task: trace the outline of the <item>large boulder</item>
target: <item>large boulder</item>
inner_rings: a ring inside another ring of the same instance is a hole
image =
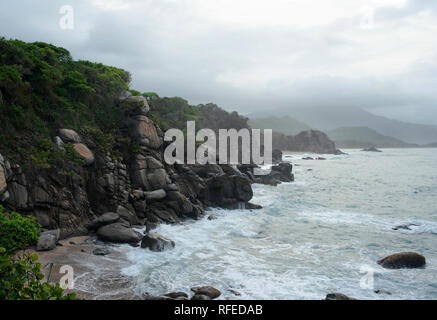
[[[283,162],[279,164],[271,167],[272,172],[275,173],[275,172],[279,173],[279,180],[283,182],[290,182],[294,181],[294,176],[292,172],[292,164],[287,162]]]
[[[187,197],[181,193],[177,191],[168,191],[167,194],[168,203],[175,211],[180,212],[183,214],[187,214],[192,212],[193,210],[193,204],[189,201]]]
[[[400,252],[402,253],[397,253],[386,257],[376,262],[382,266],[382,267],[390,269],[411,268],[416,268],[423,267],[426,263],[425,257],[420,254],[413,252]]]
[[[139,115],[131,118],[131,122],[129,127],[130,129],[130,133],[133,138],[137,140],[140,145],[146,147],[153,149],[158,149],[162,144],[162,139],[158,136],[158,132],[154,123],[144,115]]]
[[[79,135],[76,131],[69,129],[59,129],[59,136],[63,142],[76,143],[80,143],[81,141],[81,139]]]
[[[326,295],[325,300],[357,300],[354,298],[352,298],[341,293],[330,293]]]
[[[117,213],[120,217],[122,219],[128,222],[132,225],[138,224],[139,222],[137,217],[134,213],[130,211],[126,208],[120,205],[117,208]]]
[[[163,189],[159,189],[157,190],[156,190],[148,192],[144,192],[144,193],[146,200],[152,201],[155,200],[160,200],[166,197],[167,195],[165,190]]]
[[[146,116],[148,113],[150,109],[146,98],[142,96],[128,96],[122,103],[122,105],[124,109],[127,114],[133,116],[138,115],[142,115]]]
[[[28,197],[29,199],[28,192],[26,188],[26,187],[16,182],[12,182],[9,184],[10,198],[10,202],[15,208],[20,209],[26,209],[28,205]]]
[[[163,169],[154,169],[152,172],[147,174],[147,180],[152,189],[155,190],[163,188],[167,185],[168,180],[168,176],[165,170]]]
[[[211,286],[197,286],[199,287],[195,287],[191,288],[191,291],[193,291],[195,295],[203,295],[209,297],[210,299],[214,299],[219,297],[221,294],[221,292],[217,289]]]
[[[60,231],[58,228],[57,230],[53,230],[42,232],[37,243],[37,251],[47,251],[55,249],[60,236]]]
[[[159,252],[166,250],[171,249],[175,247],[175,242],[163,236],[156,233],[150,232],[143,237],[141,244],[141,248],[148,248],[152,251]]]
[[[272,152],[272,159],[273,163],[280,163],[282,161],[282,157],[283,155],[282,151],[278,149],[274,149]]]
[[[214,207],[221,207],[231,209],[237,209],[241,208],[252,198],[253,194],[251,186],[251,181],[245,176],[240,176],[236,175],[232,176],[224,175],[220,175],[208,179],[205,187],[200,194],[200,198],[204,201],[206,205]]]
[[[75,143],[73,146],[74,150],[81,156],[85,163],[85,164],[89,165],[93,163],[95,159],[94,156],[93,152],[85,145],[81,143]]]
[[[127,243],[134,244],[138,243],[141,239],[142,235],[125,224],[121,223],[115,223],[103,226],[98,229],[97,234],[98,238],[105,241],[120,243]]]
[[[91,230],[97,229],[105,225],[111,224],[117,222],[121,216],[117,213],[111,212],[107,212],[93,220],[86,225],[87,228]]]

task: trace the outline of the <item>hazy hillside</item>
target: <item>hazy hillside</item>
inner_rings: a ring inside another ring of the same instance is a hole
[[[277,111],[277,114],[289,115],[302,122],[306,123],[311,127],[326,131],[342,127],[367,127],[375,130],[381,134],[399,139],[408,143],[426,144],[436,142],[437,138],[437,126],[408,123],[375,115],[362,109],[350,107],[325,106],[325,107],[302,108],[296,107],[283,108]],[[266,116],[267,112],[263,115],[257,114],[259,117]]]
[[[336,143],[337,147],[344,148],[361,148],[373,146],[390,148],[391,147],[397,148],[398,147],[410,147],[414,146],[403,141],[395,138],[383,135],[374,130],[367,127],[342,127],[336,129],[327,131],[328,136]]]
[[[265,129],[273,129],[274,131],[282,133],[286,135],[296,135],[302,131],[312,129],[308,125],[295,119],[290,116],[285,116],[280,118],[273,116],[264,118],[250,119],[249,124],[252,128]]]

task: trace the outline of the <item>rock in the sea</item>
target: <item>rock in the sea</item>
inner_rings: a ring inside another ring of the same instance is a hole
[[[361,151],[370,152],[382,152],[382,151],[373,146],[373,147],[366,148],[361,150]]]
[[[172,293],[167,293],[163,295],[165,296],[173,299],[182,298],[180,297],[186,298],[190,297],[184,292],[170,292]]]
[[[316,130],[308,130],[301,132],[295,136],[289,137],[284,135],[278,134],[274,134],[273,139],[273,147],[283,150],[303,152],[313,153],[328,154],[334,154],[337,150],[334,142],[323,132]]]
[[[196,294],[194,295],[203,295],[207,296],[212,299],[214,299],[220,296],[221,294],[221,292],[217,289],[211,286],[197,286],[190,289]]]
[[[357,300],[354,298],[352,298],[340,293],[330,293],[326,295],[325,300]]]
[[[103,256],[110,254],[112,252],[109,249],[105,248],[97,248],[93,250],[93,253],[94,255]]]
[[[410,226],[411,227],[414,226],[418,226],[417,224],[411,223],[409,224],[399,225],[395,227],[391,228],[394,230],[401,230],[399,229],[407,230],[411,230]]]
[[[193,300],[212,300],[212,298],[206,295],[202,294],[196,294],[190,299]]]
[[[114,223],[107,225],[103,226],[98,229],[97,234],[98,238],[105,241],[120,243],[136,243],[140,241],[142,237],[140,233],[134,230],[122,223]]]
[[[59,239],[60,233],[60,229],[55,229],[57,230],[53,230],[42,232],[37,243],[37,251],[47,251],[52,250],[56,248],[56,245]]]
[[[85,145],[81,143],[75,143],[73,146],[74,150],[81,156],[85,163],[85,164],[89,165],[93,163],[95,159],[94,156],[94,155],[90,149]]]
[[[382,267],[390,269],[412,268],[416,268],[423,267],[426,263],[425,257],[420,254],[413,252],[400,252],[402,253],[397,253],[386,257],[376,262],[382,266]]]
[[[97,229],[105,225],[111,224],[114,223],[119,220],[120,216],[118,213],[110,212],[106,213],[105,213],[87,224],[87,228],[91,230]]]
[[[274,149],[272,152],[272,159],[273,163],[278,163],[282,161],[282,157],[283,155],[282,151],[278,149]]]
[[[175,242],[163,236],[156,233],[150,232],[143,237],[141,244],[141,248],[148,248],[152,251],[159,252],[166,250],[171,249],[175,247]]]
[[[76,131],[69,129],[60,129],[59,132],[59,137],[63,140],[60,140],[64,142],[75,143],[80,143],[81,141],[81,139],[79,135]]]
[[[294,176],[292,172],[292,164],[288,162],[283,162],[271,167],[272,173],[276,172],[280,175],[276,177],[283,182],[290,182],[294,181]]]
[[[217,216],[213,214],[211,215],[209,215],[207,219],[210,220],[216,220],[217,218]]]

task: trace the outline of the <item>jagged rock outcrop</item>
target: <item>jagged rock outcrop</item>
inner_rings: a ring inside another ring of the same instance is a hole
[[[330,140],[328,136],[324,133],[320,131],[316,130],[308,130],[300,132],[297,136],[287,136],[278,133],[274,133],[273,138],[273,148],[285,151],[303,152],[320,153],[333,154],[337,154],[338,152],[333,141]]]
[[[164,163],[163,154],[165,146],[163,138],[164,134],[147,115],[149,111],[147,100],[122,91],[119,106],[123,119],[117,139],[128,142],[121,146],[121,156],[115,158],[101,148],[98,142],[69,128],[60,128],[53,133],[53,138],[59,148],[65,152],[65,144],[69,142],[84,161],[80,163],[72,163],[60,170],[56,168],[33,168],[23,171],[19,164],[11,164],[0,156],[0,200],[2,204],[21,212],[34,215],[45,230],[60,229],[60,238],[96,232],[100,240],[133,243],[141,240],[142,236],[132,229],[133,225],[141,224],[176,223],[188,218],[197,219],[202,216],[206,207],[220,207],[232,209],[258,207],[249,203],[252,194],[250,173],[241,172],[236,166],[216,165],[168,165]],[[133,152],[131,146],[137,146]]]
[[[239,165],[238,168],[241,172],[245,174],[249,180],[253,183],[259,183],[269,185],[276,186],[282,182],[294,182],[294,175],[292,172],[293,167],[291,163],[287,162],[282,162],[272,166],[271,165],[270,172],[266,171],[264,175],[253,175],[253,169],[258,166],[254,165]]]

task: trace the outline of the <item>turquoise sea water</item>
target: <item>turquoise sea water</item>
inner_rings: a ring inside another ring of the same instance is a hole
[[[437,299],[437,149],[384,149],[382,153],[370,153],[357,150],[345,150],[350,154],[342,156],[325,155],[326,161],[301,160],[306,154],[284,156],[283,160],[293,162],[296,181],[276,186],[255,185],[253,202],[263,205],[262,210],[212,210],[218,217],[217,221],[204,219],[179,225],[162,225],[157,232],[174,240],[177,246],[174,250],[158,253],[138,248],[126,248],[131,265],[122,271],[136,279],[135,290],[139,293],[161,294],[172,291],[186,291],[194,285],[213,285],[223,292],[221,299],[323,299],[328,292],[339,292],[361,299]],[[427,264],[423,269],[388,270],[382,268],[375,262],[384,256],[401,251],[416,251],[426,256]],[[393,226],[412,222],[418,225],[409,230],[393,231]],[[389,291],[391,295],[373,293],[377,289]],[[241,295],[236,297],[229,289],[238,291]]]

